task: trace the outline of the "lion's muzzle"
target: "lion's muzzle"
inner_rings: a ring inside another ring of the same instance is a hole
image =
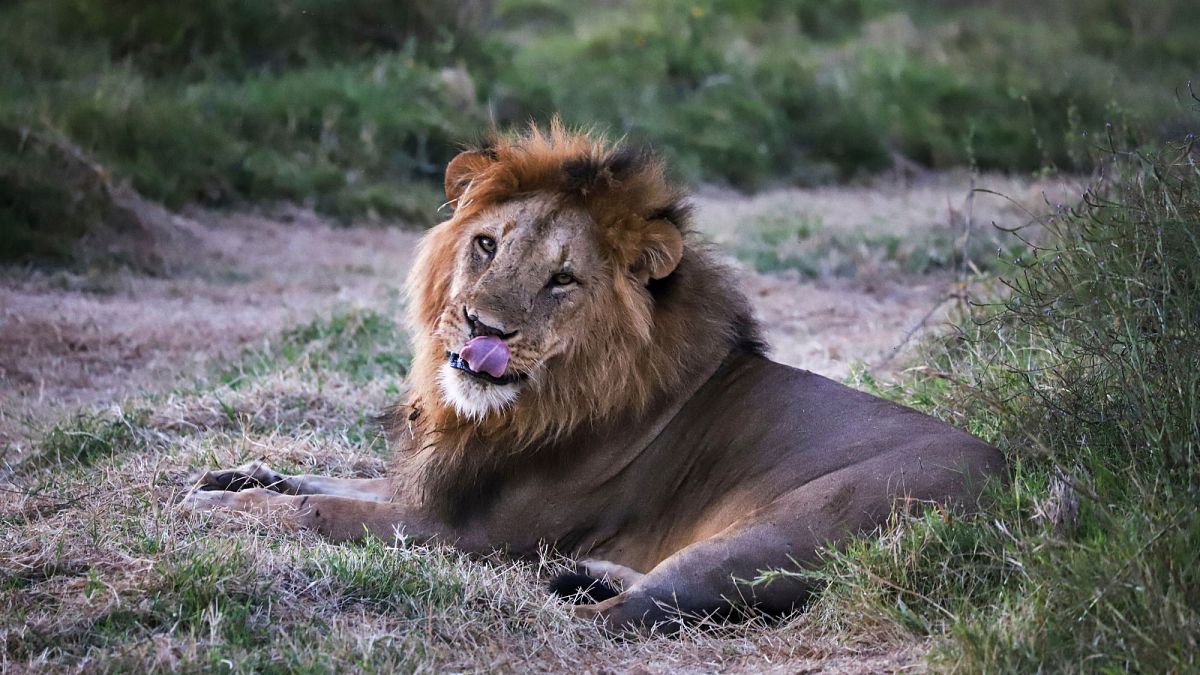
[[[469,361],[461,354],[447,351],[446,355],[450,366],[475,378],[496,385],[506,385],[515,384],[526,378],[524,373],[501,371],[501,375],[497,376],[484,370],[478,370],[472,367]]]

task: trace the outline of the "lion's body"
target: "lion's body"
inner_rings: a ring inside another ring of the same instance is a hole
[[[744,583],[767,570],[812,564],[821,547],[883,524],[900,499],[971,505],[1004,463],[996,449],[931,417],[765,358],[756,326],[730,273],[684,231],[684,210],[653,159],[620,153],[556,128],[549,137],[538,134],[501,140],[499,148],[462,155],[447,172],[447,192],[459,204],[454,218],[429,232],[409,282],[415,353],[410,399],[390,413],[397,458],[390,483],[282,477],[261,468],[209,475],[210,485],[229,489],[229,475],[260,472],[254,479],[277,490],[195,493],[196,502],[247,509],[290,507],[296,522],[339,540],[398,533],[451,542],[468,550],[535,554],[547,542],[567,554],[591,558],[593,571],[611,571],[626,584],[619,596],[579,609],[614,626],[642,625],[685,613],[718,612],[746,602],[773,611],[793,607],[808,590],[792,576],[753,586]],[[479,374],[453,357],[482,332],[506,345],[508,380]]]

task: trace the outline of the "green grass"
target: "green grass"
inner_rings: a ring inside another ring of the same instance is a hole
[[[374,311],[366,310],[340,313],[289,330],[264,349],[249,349],[238,364],[219,373],[218,379],[232,388],[237,388],[242,380],[252,380],[268,371],[288,367],[298,367],[315,374],[330,370],[346,374],[354,383],[388,382],[390,392],[395,392],[408,370],[411,358],[406,336],[395,320]]]
[[[160,579],[151,596],[149,606],[143,614],[126,617],[126,621],[147,624],[151,627],[165,627],[195,635],[209,635],[238,647],[251,647],[264,640],[264,629],[255,625],[254,613],[270,606],[271,580],[256,576],[247,556],[236,543],[183,552],[163,560],[159,566]],[[114,640],[128,640],[131,632],[117,622],[109,633]],[[270,619],[263,617],[262,625]]]
[[[1149,156],[1122,154],[1109,163],[1114,180],[1089,194],[1081,208],[1061,213],[1049,224],[1050,238],[1017,270],[1004,276],[1009,292],[963,319],[960,334],[934,347],[926,374],[884,393],[952,419],[1002,446],[1014,466],[1010,482],[993,493],[992,505],[981,515],[962,517],[933,513],[901,519],[880,538],[864,538],[831,556],[821,574],[829,584],[818,609],[838,618],[867,616],[898,629],[938,639],[933,662],[945,670],[968,672],[1093,671],[1185,672],[1196,669],[1200,629],[1200,520],[1193,507],[1200,474],[1200,173],[1191,145]]]
[[[875,273],[882,269],[912,275],[959,269],[994,273],[1009,269],[1013,261],[1031,252],[1027,244],[990,227],[965,241],[960,241],[961,234],[943,226],[932,226],[911,232],[895,233],[825,227],[819,218],[800,216],[789,212],[767,213],[740,223],[735,255],[761,274],[792,270],[807,278],[854,277],[868,271]]]
[[[888,168],[899,155],[931,168],[958,166],[1015,171],[1088,169],[1090,150],[1107,125],[1141,139],[1165,139],[1196,128],[1197,118],[1184,89],[1200,58],[1193,36],[1200,19],[1192,3],[1079,0],[1000,7],[985,3],[939,7],[901,0],[791,0],[787,2],[642,0],[597,5],[550,0],[510,0],[494,3],[386,3],[379,0],[215,3],[196,8],[153,0],[110,3],[94,0],[25,0],[0,9],[0,125],[65,138],[143,194],[174,207],[192,203],[227,205],[284,200],[303,203],[344,219],[403,220],[425,225],[436,219],[441,171],[462,143],[477,137],[492,120],[502,126],[547,120],[556,111],[572,124],[595,125],[661,149],[680,178],[750,188],[851,178]],[[46,258],[88,225],[86,203],[62,215],[64,201],[38,197],[55,186],[53,168],[25,170],[19,152],[0,145],[0,220],[7,259]],[[29,233],[62,216],[75,225],[41,242]]]
[[[467,596],[461,579],[449,573],[445,562],[438,558],[445,553],[422,547],[399,547],[372,537],[360,543],[335,548],[309,561],[305,569],[314,579],[328,579],[331,594],[340,607],[361,603],[379,611],[404,614],[417,618],[428,613],[431,608],[464,602]]]
[[[128,410],[118,409],[108,413],[80,413],[69,421],[52,427],[45,435],[36,455],[21,462],[22,469],[38,466],[87,467],[100,460],[111,459],[122,453],[147,451],[154,443],[153,436],[147,433],[146,427],[150,412],[144,409]]]

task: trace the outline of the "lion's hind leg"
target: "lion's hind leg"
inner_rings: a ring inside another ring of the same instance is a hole
[[[599,619],[607,630],[617,632],[633,629],[648,629],[671,633],[685,624],[698,622],[710,617],[727,617],[740,610],[749,609],[774,614],[789,611],[808,597],[811,586],[807,581],[789,574],[759,581],[767,569],[795,568],[797,561],[808,561],[815,555],[816,540],[798,536],[791,528],[781,527],[769,518],[757,523],[748,523],[686,547],[628,585],[617,595],[599,602],[575,606],[575,614],[583,618]]]
[[[674,553],[617,596],[598,603],[575,607],[578,616],[601,619],[609,630],[657,626],[668,631],[692,619],[727,614],[745,608],[772,614],[786,613],[808,601],[814,583],[803,574],[767,574],[776,570],[797,571],[818,562],[821,547],[838,544],[852,533],[869,531],[885,523],[895,504],[910,500],[970,505],[978,496],[988,463],[997,461],[995,451],[980,443],[970,448],[951,443],[938,447],[922,446],[918,452],[907,448],[834,471],[783,494],[765,506],[745,509],[747,515],[713,536],[694,543]]]
[[[577,616],[600,619],[607,630],[616,631],[645,628],[668,632],[709,617],[728,617],[745,610],[780,615],[800,606],[809,598],[814,584],[806,577],[794,574],[768,575],[773,570],[793,570],[815,563],[820,548],[886,513],[888,500],[884,486],[864,484],[855,471],[838,471],[814,480],[757,508],[748,504],[743,511],[747,514],[713,536],[697,541],[671,555],[612,599],[575,608]]]
[[[552,594],[564,599],[572,600],[579,604],[595,604],[616,596],[624,589],[629,588],[641,580],[644,574],[626,566],[607,561],[587,559],[578,562],[578,571],[561,574],[555,577],[548,586]]]

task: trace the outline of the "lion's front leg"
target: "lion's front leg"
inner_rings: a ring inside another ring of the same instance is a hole
[[[200,488],[192,490],[184,497],[183,506],[196,511],[222,509],[264,515],[269,515],[274,507],[283,504],[272,504],[273,500],[285,496],[274,490],[262,487],[250,487],[233,491],[226,491]]]
[[[233,510],[277,519],[287,526],[315,531],[335,542],[353,541],[371,535],[386,541],[401,537],[424,541],[437,537],[445,537],[447,533],[419,511],[400,503],[381,502],[327,495],[288,495],[264,488],[252,488],[238,491],[194,490],[185,497],[183,506],[197,510]]]
[[[392,480],[386,478],[364,479],[347,479],[313,475],[288,475],[279,473],[262,461],[254,461],[230,470],[205,471],[196,481],[196,488],[203,490],[239,491],[251,488],[263,488],[290,495],[333,495],[375,501],[389,501],[393,496]]]

